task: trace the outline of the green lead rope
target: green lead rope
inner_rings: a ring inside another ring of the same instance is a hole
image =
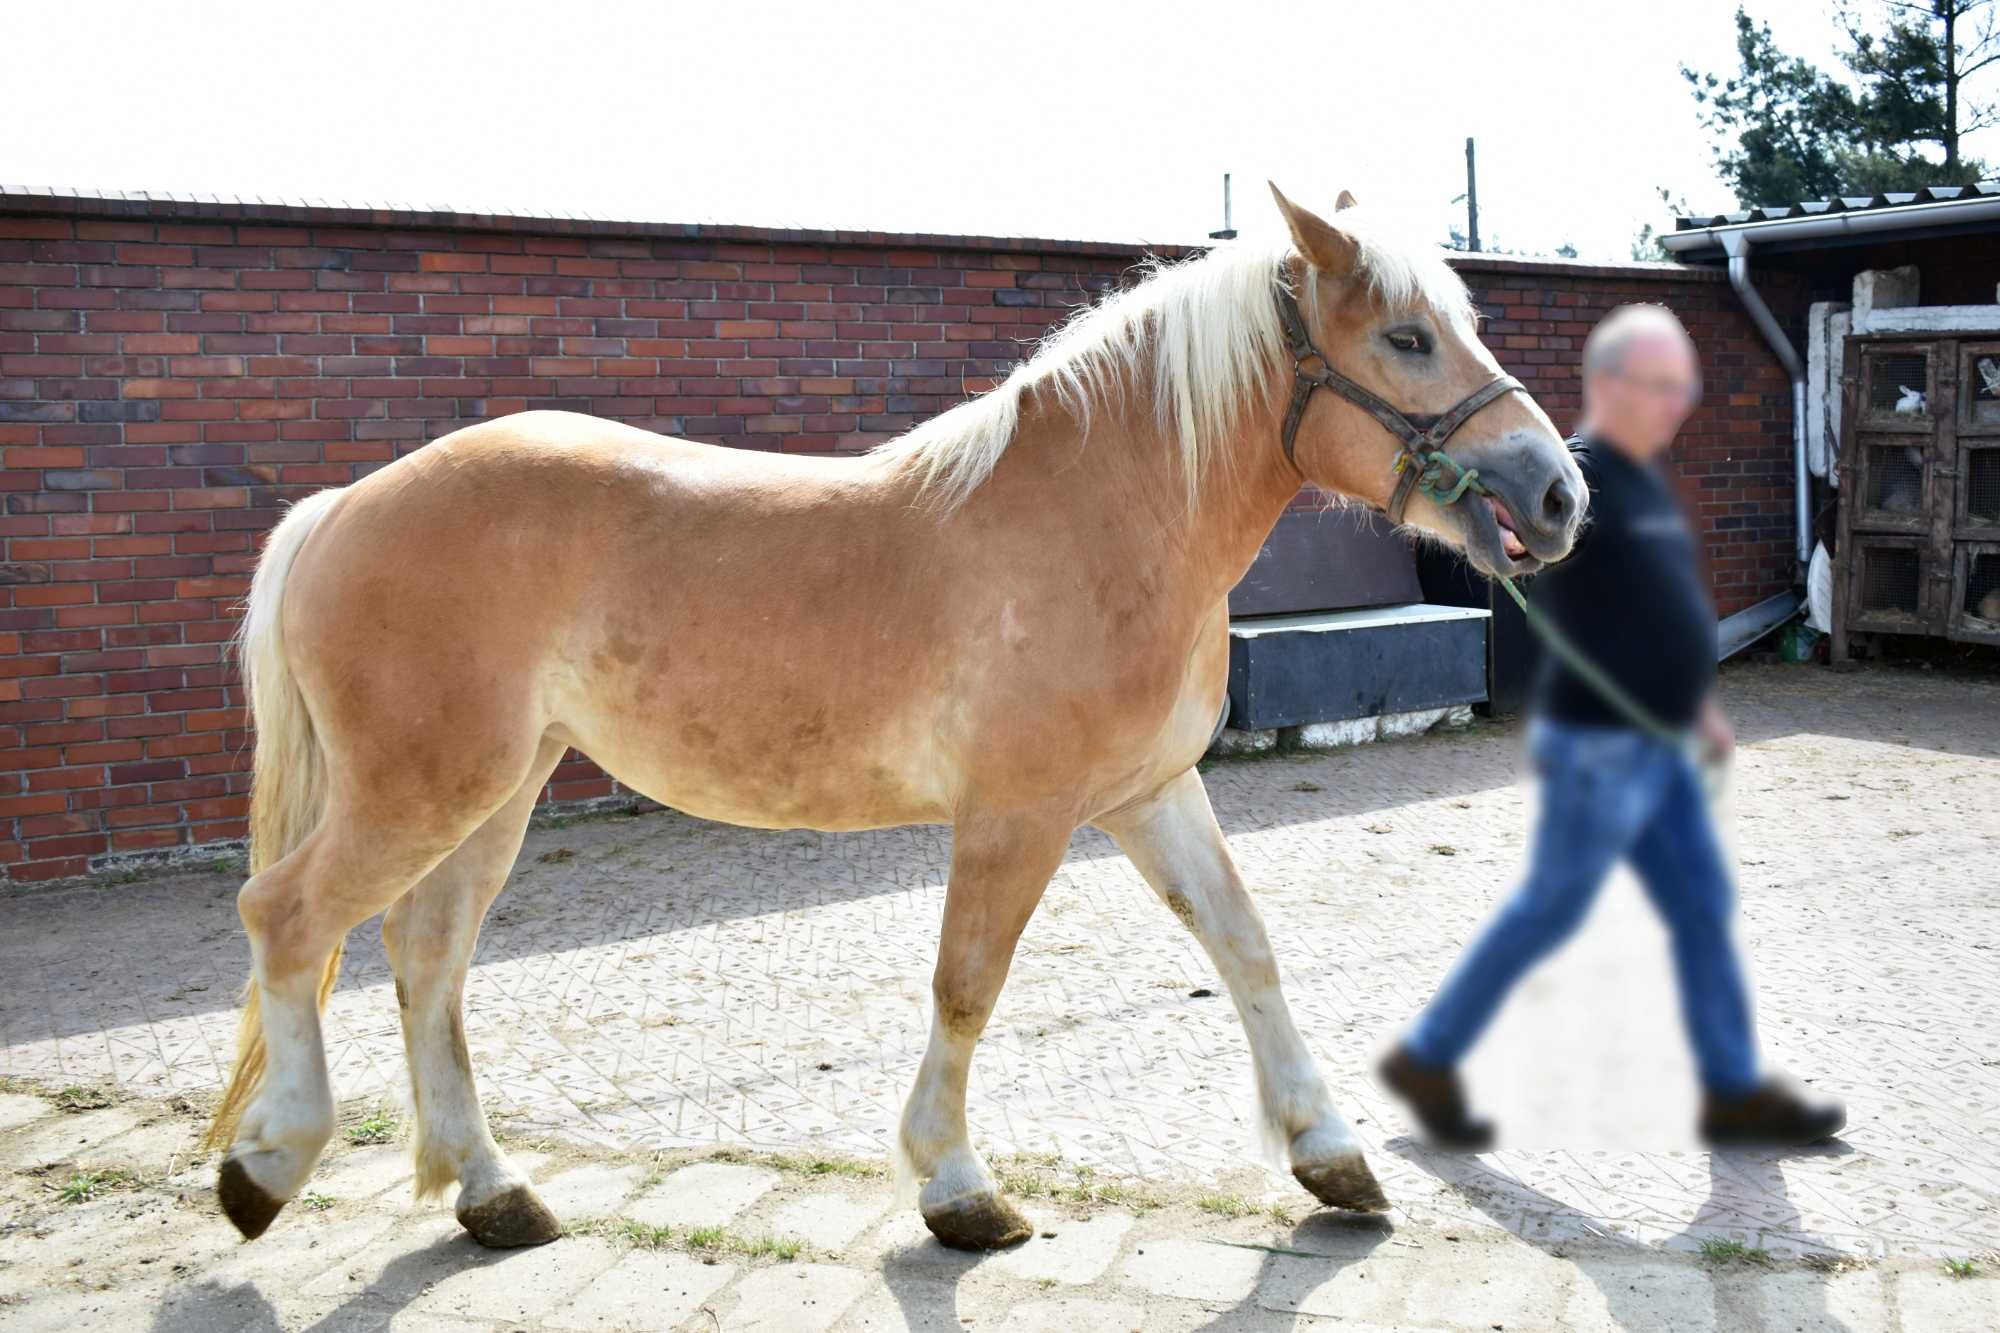
[[[1682,751],[1702,771],[1712,796],[1721,788],[1725,764],[1705,761],[1693,733],[1669,727],[1628,693],[1536,609],[1529,602],[1510,576],[1496,575],[1497,580],[1521,610],[1532,630],[1562,662],[1633,726],[1658,741]],[[1392,468],[1399,473],[1412,466],[1419,467],[1414,489],[1444,507],[1458,502],[1468,493],[1491,494],[1478,479],[1477,469],[1467,468],[1442,450],[1410,449],[1398,455]],[[1444,484],[1447,470],[1455,476],[1449,487]]]
[[[1659,741],[1682,752],[1697,769],[1710,800],[1719,799],[1728,782],[1728,761],[1704,754],[1694,733],[1669,727],[1626,692],[1531,605],[1511,578],[1503,575],[1496,578],[1523,613],[1533,632],[1578,676],[1636,728]]]
[[[1571,670],[1602,697],[1633,726],[1664,743],[1678,747],[1687,743],[1687,734],[1669,727],[1633,698],[1580,650],[1534,607],[1528,601],[1512,579],[1503,575],[1496,579],[1522,611],[1532,629],[1563,662]]]

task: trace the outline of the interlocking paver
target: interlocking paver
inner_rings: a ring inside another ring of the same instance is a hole
[[[868,1278],[859,1270],[820,1264],[804,1264],[761,1269],[745,1277],[735,1288],[736,1304],[720,1322],[723,1329],[762,1333],[817,1333],[830,1328],[867,1288]]]
[[[886,1201],[882,1196],[870,1198],[823,1192],[806,1195],[781,1204],[769,1216],[767,1230],[772,1236],[799,1240],[817,1251],[835,1253],[842,1251],[882,1216]]]
[[[584,1330],[588,1333],[673,1328],[691,1317],[737,1274],[733,1265],[698,1260],[678,1254],[635,1249],[608,1270],[597,1275],[576,1299],[544,1321],[548,1327],[565,1330]]]
[[[586,1165],[565,1170],[537,1184],[537,1191],[545,1204],[567,1223],[575,1223],[609,1216],[621,1211],[621,1205],[638,1187],[645,1171],[639,1166],[614,1167]]]
[[[994,1266],[1001,1271],[1028,1280],[1086,1286],[1101,1277],[1117,1258],[1124,1238],[1131,1231],[1134,1219],[1125,1213],[1103,1213],[1084,1221],[1038,1209],[1027,1214],[1036,1225],[1036,1235],[1023,1245],[995,1259]]]
[[[728,1163],[699,1163],[676,1170],[630,1205],[626,1212],[635,1219],[651,1224],[678,1227],[725,1226],[778,1182],[778,1174],[764,1168]]]
[[[513,1323],[537,1320],[559,1308],[621,1258],[618,1250],[606,1241],[569,1236],[546,1245],[523,1250],[484,1252],[435,1284],[412,1307],[422,1312],[466,1318],[481,1318]]]
[[[1258,1284],[1268,1257],[1260,1252],[1204,1240],[1155,1240],[1140,1246],[1125,1262],[1119,1275],[1123,1282],[1149,1293],[1223,1306],[1245,1301]]]

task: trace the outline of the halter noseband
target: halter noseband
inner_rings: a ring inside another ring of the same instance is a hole
[[[1297,468],[1295,452],[1296,435],[1314,389],[1325,387],[1366,411],[1394,435],[1402,446],[1392,466],[1399,479],[1384,510],[1392,522],[1401,523],[1411,494],[1419,492],[1443,506],[1457,502],[1467,491],[1486,494],[1475,469],[1466,469],[1440,447],[1479,410],[1509,392],[1527,392],[1519,380],[1505,375],[1490,381],[1443,414],[1434,416],[1405,414],[1369,390],[1338,372],[1314,345],[1295,297],[1281,285],[1277,291],[1277,302],[1288,345],[1295,362],[1295,384],[1281,435],[1285,456]]]

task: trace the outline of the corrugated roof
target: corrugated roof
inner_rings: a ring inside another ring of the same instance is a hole
[[[1676,218],[1676,230],[1683,231],[1817,217],[1835,214],[1943,203],[1981,197],[2000,197],[2000,178],[1965,187],[1938,186],[1910,192],[1896,192],[1805,201],[1711,215],[1683,216]]]

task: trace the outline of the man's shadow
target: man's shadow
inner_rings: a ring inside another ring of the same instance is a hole
[[[1759,1239],[1778,1233],[1804,1256],[1834,1256],[1837,1250],[1810,1234],[1790,1197],[1783,1162],[1849,1156],[1856,1150],[1842,1141],[1795,1148],[1716,1150],[1708,1154],[1709,1192],[1688,1222],[1658,1247],[1613,1232],[1605,1220],[1586,1214],[1474,1155],[1436,1150],[1407,1136],[1389,1140],[1386,1149],[1451,1187],[1494,1223],[1535,1247],[1574,1265],[1598,1290],[1616,1327],[1649,1328],[1659,1324],[1660,1291],[1632,1280],[1636,1263],[1659,1263],[1665,1250],[1685,1254],[1732,1242],[1746,1252],[1740,1257],[1722,1257],[1711,1270],[1715,1302],[1712,1329],[1773,1327],[1764,1310],[1763,1287],[1755,1281],[1730,1281],[1733,1276],[1757,1277],[1766,1267],[1757,1256]],[[1827,1306],[1825,1282],[1805,1284],[1805,1296],[1787,1303],[1785,1317],[1810,1328],[1848,1328]]]

